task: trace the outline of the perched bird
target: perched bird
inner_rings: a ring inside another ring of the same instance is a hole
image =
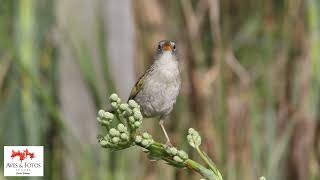
[[[175,103],[180,90],[180,86],[181,82],[177,56],[176,53],[176,46],[175,42],[167,40],[163,40],[158,43],[158,47],[156,50],[153,63],[147,70],[140,78],[132,89],[129,99],[133,99],[140,105],[142,113],[144,117],[160,117],[160,121],[159,123],[166,137],[167,141],[166,145],[171,145],[170,140],[163,124],[166,117],[172,110]]]

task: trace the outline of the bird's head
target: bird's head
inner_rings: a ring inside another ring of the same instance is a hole
[[[160,54],[170,54],[175,55],[176,51],[176,43],[173,41],[167,40],[163,40],[158,43],[157,53]]]

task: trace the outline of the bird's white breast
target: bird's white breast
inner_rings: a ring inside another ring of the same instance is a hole
[[[180,90],[180,76],[179,72],[178,63],[170,53],[164,53],[159,59],[154,62],[153,66],[153,70],[145,81],[143,87],[141,91],[137,96],[135,100],[141,105],[144,115],[148,117],[153,116],[164,116],[170,113],[172,109]]]

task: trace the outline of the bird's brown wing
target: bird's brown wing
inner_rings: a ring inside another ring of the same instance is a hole
[[[139,92],[140,92],[147,77],[149,77],[149,75],[153,70],[154,69],[152,65],[146,72],[146,73],[142,75],[133,87],[131,91],[130,95],[128,99],[128,102],[130,99],[134,99]]]
[[[132,89],[129,97],[128,100],[134,99],[134,98],[142,88],[143,84],[144,80],[143,82],[144,76],[141,76],[134,86],[133,87]]]

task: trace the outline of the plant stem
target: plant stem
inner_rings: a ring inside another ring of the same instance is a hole
[[[145,153],[156,155],[154,154],[159,155],[159,158],[165,161],[170,164],[173,164],[177,167],[184,168],[184,167],[195,171],[208,180],[219,180],[223,179],[213,173],[215,172],[206,168],[202,165],[196,162],[191,159],[188,159],[186,160],[182,163],[175,162],[170,155],[166,152],[165,147],[165,145],[158,142],[155,142],[146,148],[141,145],[142,144],[136,144],[139,146],[148,150],[149,151]]]
[[[211,171],[200,164],[190,159],[186,160],[185,163],[186,167],[199,173],[200,175],[209,180],[219,180],[219,178]]]
[[[208,159],[208,158],[203,152],[200,148],[201,147],[197,146],[196,149],[202,160],[208,165],[211,170],[217,174],[217,178],[222,180],[221,174],[215,166],[212,161]]]
[[[210,169],[214,171],[215,169],[213,165],[211,164],[207,158],[202,152],[199,147],[198,145],[196,148],[196,149],[202,160],[208,165]]]

